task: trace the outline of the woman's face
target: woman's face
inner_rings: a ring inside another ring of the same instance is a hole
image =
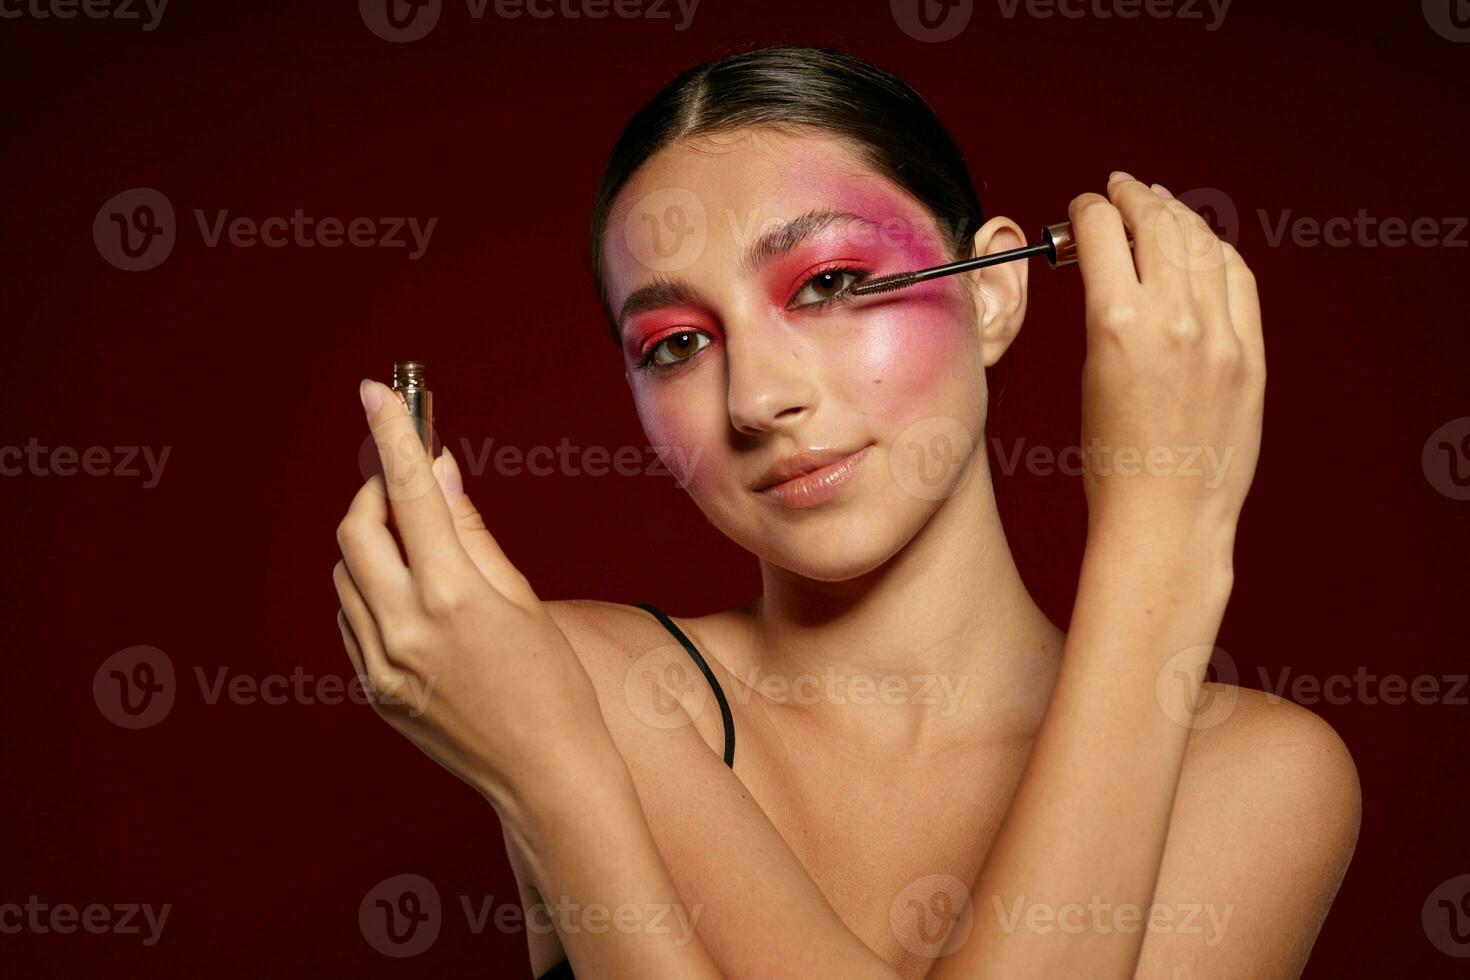
[[[612,309],[617,314],[628,379],[644,429],[708,519],[732,540],[767,561],[814,580],[843,581],[878,567],[906,543],[971,476],[971,455],[982,439],[986,400],[979,315],[985,302],[958,275],[867,298],[842,295],[858,278],[926,267],[951,260],[934,218],[913,198],[866,167],[850,144],[838,138],[749,129],[679,144],[653,156],[618,196],[605,235],[605,266]],[[765,487],[784,460],[789,472],[829,464],[805,479]]]

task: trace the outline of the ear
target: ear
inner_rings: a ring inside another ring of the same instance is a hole
[[[1023,259],[988,267],[970,274],[985,367],[993,366],[1009,347],[1021,329],[1025,311],[1028,284],[1029,262]],[[1026,244],[1025,236],[1018,225],[1009,218],[998,216],[986,222],[976,233],[973,240],[973,254],[977,257],[1022,247]]]

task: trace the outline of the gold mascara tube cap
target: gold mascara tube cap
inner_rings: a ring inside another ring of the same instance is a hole
[[[1042,235],[1043,243],[1048,246],[1047,259],[1052,268],[1056,268],[1073,264],[1078,261],[1077,248],[1070,221],[1045,226]]]
[[[392,390],[398,394],[413,419],[421,441],[430,457],[434,457],[434,448],[432,392],[426,387],[423,361],[410,360],[394,362]]]

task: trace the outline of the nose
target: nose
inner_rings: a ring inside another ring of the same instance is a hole
[[[807,418],[818,404],[818,390],[805,351],[797,338],[782,325],[745,322],[728,328],[726,339],[728,386],[728,410],[731,423],[738,432],[751,435],[791,428]]]

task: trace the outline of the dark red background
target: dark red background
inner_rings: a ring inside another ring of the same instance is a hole
[[[0,415],[4,445],[172,447],[160,485],[116,477],[5,476],[5,706],[0,901],[173,903],[158,946],[121,936],[0,935],[0,961],[10,975],[525,975],[523,934],[468,930],[456,896],[515,901],[494,812],[361,706],[206,704],[193,672],[350,674],[334,622],[334,527],[359,483],[364,426],[355,384],[410,355],[428,361],[444,438],[519,447],[645,445],[585,267],[584,231],[600,163],[624,119],[661,82],[690,63],[744,47],[784,41],[840,46],[900,72],[930,99],[967,151],[987,208],[1037,230],[1115,167],[1183,190],[1222,188],[1241,212],[1240,246],[1261,280],[1271,378],[1263,456],[1239,537],[1236,587],[1220,640],[1250,687],[1260,673],[1454,675],[1466,672],[1465,549],[1469,505],[1436,492],[1420,465],[1423,444],[1442,423],[1469,414],[1466,249],[1269,246],[1256,216],[1447,218],[1470,211],[1464,187],[1469,49],[1431,31],[1419,5],[1237,2],[1217,32],[1198,21],[1007,18],[984,2],[960,39],[923,45],[899,31],[884,0],[792,3],[704,0],[687,32],[664,20],[473,20],[453,1],[425,40],[391,45],[367,30],[354,3],[172,3],[154,32],[118,21],[0,20],[4,90]],[[1432,888],[1469,870],[1465,706],[1314,703],[1349,743],[1365,795],[1362,839],[1307,976],[1451,976],[1464,966],[1426,940],[1419,911]],[[506,549],[544,596],[656,602],[680,616],[746,601],[759,585],[754,561],[719,537],[667,477],[501,477],[487,471],[470,488]],[[1083,344],[1079,279],[1036,266],[1029,324],[1014,352],[991,434],[1061,448],[1076,439]],[[1075,479],[1021,474],[999,481],[1003,509],[1026,582],[1055,621],[1067,621],[1083,542],[1084,502]],[[402,250],[203,247],[192,209],[252,215],[439,217],[426,256],[411,263]],[[358,931],[357,904],[377,881],[403,871],[429,876],[446,902],[445,928],[429,953],[401,962],[378,955]],[[111,653],[139,643],[166,650],[180,679],[173,713],[153,728],[128,732],[106,721],[91,697],[92,675]],[[122,273],[99,257],[92,218],[113,194],[142,185],[164,192],[178,211],[178,245],[156,270]]]

